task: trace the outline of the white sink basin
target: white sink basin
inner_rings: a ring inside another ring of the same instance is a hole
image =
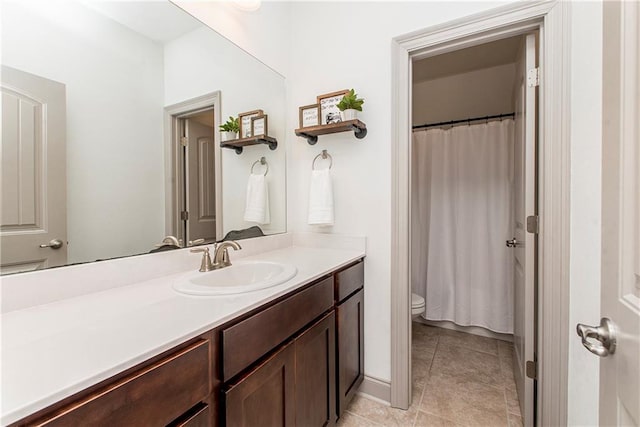
[[[180,293],[203,296],[239,294],[263,289],[278,285],[287,281],[297,274],[297,268],[292,264],[263,261],[235,261],[231,266],[208,272],[190,272],[181,276],[174,281],[173,288]]]

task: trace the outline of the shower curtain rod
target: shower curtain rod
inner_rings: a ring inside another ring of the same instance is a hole
[[[503,114],[489,116],[470,118],[462,120],[458,120],[442,122],[429,124],[417,125],[413,126],[412,129],[419,129],[433,127],[439,127],[447,125],[453,125],[463,123],[469,123],[473,121],[486,120],[510,117],[515,117],[515,113],[507,113]]]

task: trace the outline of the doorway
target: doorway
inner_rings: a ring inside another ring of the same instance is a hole
[[[530,376],[536,378],[536,423],[540,425],[561,425],[566,423],[567,409],[567,355],[569,331],[557,325],[568,323],[569,209],[569,135],[564,124],[570,119],[569,96],[566,86],[569,76],[569,58],[570,34],[567,28],[568,4],[559,1],[543,4],[513,4],[395,38],[392,44],[392,93],[394,103],[398,108],[392,119],[392,186],[391,287],[391,373],[390,394],[392,406],[407,409],[411,401],[411,288],[410,284],[411,234],[410,216],[411,198],[410,190],[411,167],[411,78],[413,61],[510,37],[535,32],[539,32],[539,73],[542,83],[539,88],[537,165],[540,172],[537,179],[538,223],[531,221],[531,229],[538,229],[537,247],[525,242],[525,247],[536,252],[537,291],[533,297],[537,299],[537,312],[536,359],[526,367]]]
[[[222,214],[221,151],[219,145],[217,127],[220,123],[219,91],[215,93],[177,104],[166,108],[167,145],[170,160],[166,167],[169,171],[168,176],[172,178],[168,188],[171,193],[167,198],[167,213],[169,217],[167,235],[173,235],[187,246],[195,244],[211,243],[222,239]]]
[[[535,168],[537,82],[526,76],[537,69],[537,33],[531,32],[413,61],[411,173],[410,190],[412,325],[412,373],[413,391],[423,395],[413,398],[424,412],[461,424],[469,423],[469,416],[482,425],[534,425],[535,379],[527,376],[526,365],[535,363],[535,251],[537,230],[526,228],[527,217],[536,218]]]

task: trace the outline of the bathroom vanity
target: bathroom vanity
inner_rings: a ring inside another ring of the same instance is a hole
[[[152,280],[144,285],[145,289],[160,287],[180,307],[173,314],[166,303],[162,305],[164,321],[157,324],[158,328],[171,328],[172,316],[190,313],[192,318],[200,318],[208,305],[210,327],[204,331],[193,330],[191,336],[163,351],[93,384],[44,406],[16,421],[11,421],[11,425],[123,425],[231,426],[280,425],[317,426],[334,424],[363,380],[364,252],[292,247],[262,254],[253,258],[290,261],[298,266],[300,272],[285,284],[266,290],[236,296],[214,297],[181,296],[168,286],[166,277]],[[102,292],[104,297],[113,292],[141,292],[136,285]],[[130,326],[141,331],[153,322],[143,321],[141,325]],[[47,398],[64,395],[65,390],[58,390]],[[323,256],[326,260],[324,268],[316,259]],[[113,339],[106,327],[105,340]],[[4,380],[3,393],[10,392]],[[83,359],[79,364],[91,364],[90,360]],[[94,332],[98,335],[104,332],[98,328]]]

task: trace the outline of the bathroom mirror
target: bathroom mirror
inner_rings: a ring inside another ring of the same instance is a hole
[[[231,231],[258,226],[264,235],[286,232],[286,189],[284,136],[285,78],[168,1],[71,1],[61,2],[22,0],[2,3],[2,145],[1,272],[5,274],[148,253],[168,235],[176,236],[181,245],[200,238],[220,241]],[[259,109],[268,116],[268,134],[281,144],[274,150],[263,144],[245,146],[240,156],[232,149],[220,148],[219,125],[230,116]],[[244,221],[247,185],[252,168],[255,174],[266,174],[269,213],[252,222]]]

